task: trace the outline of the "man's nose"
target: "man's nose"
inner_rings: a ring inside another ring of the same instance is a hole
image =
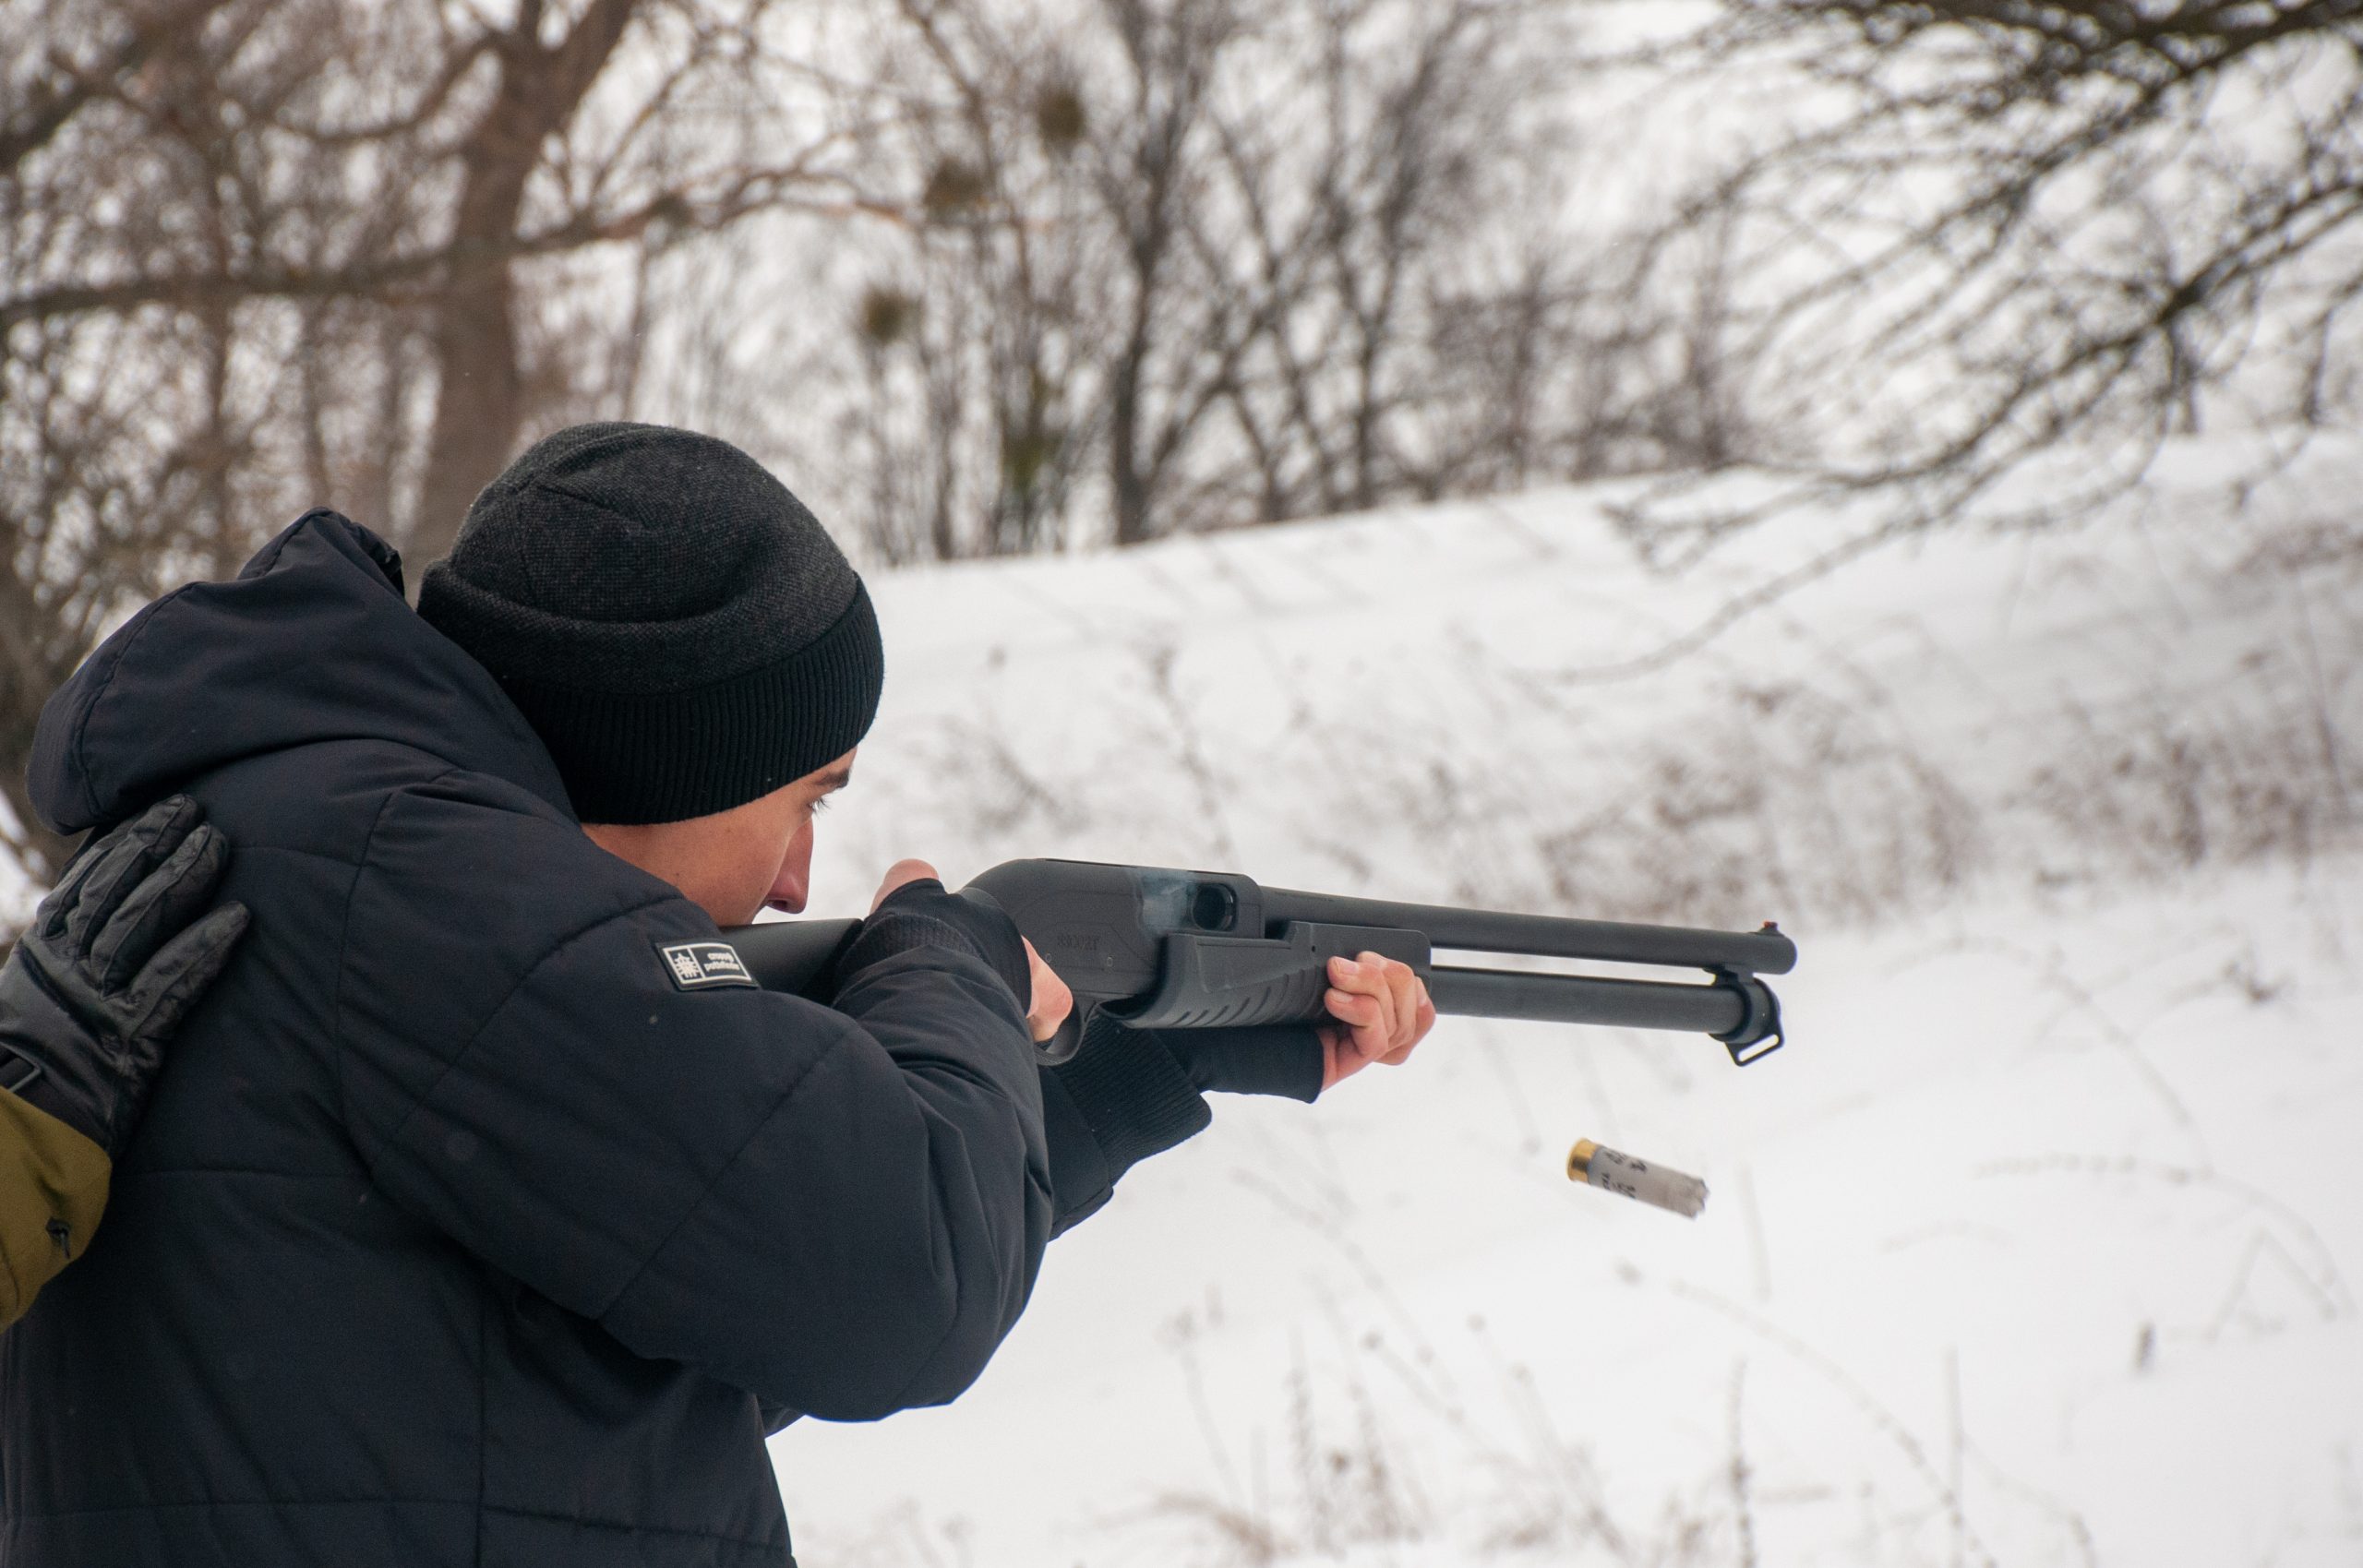
[[[774,883],[766,901],[769,907],[791,914],[799,914],[805,909],[809,894],[809,860],[799,864],[797,857],[791,855],[788,864],[784,865]]]
[[[766,902],[768,906],[790,914],[803,913],[809,895],[810,868],[813,844],[813,829],[808,820],[791,842]]]

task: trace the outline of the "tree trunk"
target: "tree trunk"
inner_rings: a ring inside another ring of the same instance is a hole
[[[454,262],[453,278],[438,306],[431,339],[438,375],[436,408],[419,510],[406,542],[414,570],[448,553],[474,495],[507,463],[523,420],[522,379],[512,313],[513,291],[507,257],[478,257]]]
[[[437,400],[420,506],[405,542],[414,588],[420,567],[448,553],[474,496],[508,463],[528,416],[515,318],[514,258],[525,192],[548,138],[565,128],[627,29],[640,0],[596,0],[561,42],[546,49],[537,40],[542,6],[529,2],[499,45],[500,82],[493,101],[471,135],[462,154],[463,180],[452,233],[451,261],[433,309],[431,341],[438,374]]]
[[[1145,348],[1136,342],[1119,363],[1112,377],[1109,440],[1116,545],[1125,546],[1145,543],[1150,536],[1151,489],[1141,464],[1141,409]]]

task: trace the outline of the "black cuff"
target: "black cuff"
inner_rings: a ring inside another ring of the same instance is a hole
[[[91,1031],[57,995],[29,952],[11,953],[6,985],[0,985],[0,1080],[22,1101],[78,1132],[113,1155],[106,1119],[111,1113],[109,1095],[121,1092],[98,1068],[103,1048]]]
[[[1326,1054],[1317,1033],[1308,1024],[1271,1025],[1142,1031],[1159,1039],[1200,1090],[1289,1097],[1310,1105],[1319,1096],[1326,1069]]]
[[[1075,1057],[1044,1073],[1055,1192],[1063,1228],[1102,1203],[1116,1182],[1134,1164],[1178,1144],[1210,1125],[1213,1114],[1189,1076],[1154,1032],[1127,1030],[1105,1015],[1094,1019]],[[1070,1149],[1062,1159],[1057,1123],[1070,1108],[1098,1157],[1096,1167],[1082,1152]],[[1051,1085],[1065,1103],[1053,1109]]]
[[[900,887],[867,919],[835,961],[832,995],[859,970],[897,953],[923,948],[951,948],[979,959],[1009,986],[1024,1011],[1031,1007],[1031,971],[1022,939],[1014,923],[995,906],[947,892],[939,880],[925,878]]]
[[[1113,1178],[1085,1116],[1067,1091],[1056,1069],[1038,1067],[1053,1209],[1051,1234],[1056,1237],[1096,1212],[1112,1196]]]
[[[0,1050],[0,1085],[30,1107],[73,1130],[104,1150],[105,1131],[90,1125],[85,1109],[62,1093],[54,1077],[43,1070],[28,1078],[23,1073],[30,1059],[9,1050]]]

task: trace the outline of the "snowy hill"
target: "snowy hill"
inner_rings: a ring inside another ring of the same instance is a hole
[[[824,821],[815,913],[857,909],[888,859],[928,854],[955,880],[1004,857],[1050,854],[1243,870],[1277,884],[1697,924],[1782,919],[1805,955],[1783,991],[1794,1043],[1744,1071],[1709,1040],[1446,1020],[1409,1068],[1364,1075],[1313,1108],[1223,1098],[1213,1131],[1132,1174],[1110,1209],[1053,1247],[1031,1311],[977,1388],[953,1406],[863,1428],[799,1423],[774,1443],[802,1560],[821,1568],[872,1564],[1512,1563],[2352,1564],[2363,1559],[2363,868],[2352,832],[2363,706],[2363,599],[2353,451],[2323,453],[2233,509],[2203,482],[2216,459],[2199,449],[2157,494],[2104,526],[2043,539],[1958,535],[1878,557],[1740,623],[1690,659],[1612,674],[1810,547],[1776,531],[1677,581],[1639,570],[1604,521],[1609,488],[1180,542],[1116,557],[934,569],[875,581],[890,656],[886,705],[845,802]],[[1693,1223],[1568,1184],[1559,1166],[1584,1135],[1701,1173],[1714,1195]]]

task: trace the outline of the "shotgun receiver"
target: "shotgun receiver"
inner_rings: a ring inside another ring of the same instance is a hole
[[[1759,976],[1789,972],[1796,949],[1772,924],[1744,933],[1458,909],[1264,888],[1246,876],[1040,858],[1006,862],[978,876],[961,893],[1002,907],[1074,994],[1075,1010],[1057,1036],[1040,1048],[1048,1065],[1068,1059],[1094,1013],[1104,1011],[1131,1027],[1183,1028],[1316,1022],[1325,1018],[1326,959],[1371,950],[1410,965],[1425,983],[1438,1013],[1708,1033],[1742,1066],[1759,1059],[1782,1043],[1779,1000]],[[858,922],[810,920],[740,927],[726,933],[755,981],[769,988],[809,995],[824,984],[834,959]],[[1435,962],[1437,950],[1703,970],[1710,978],[1699,984],[1521,971]]]

